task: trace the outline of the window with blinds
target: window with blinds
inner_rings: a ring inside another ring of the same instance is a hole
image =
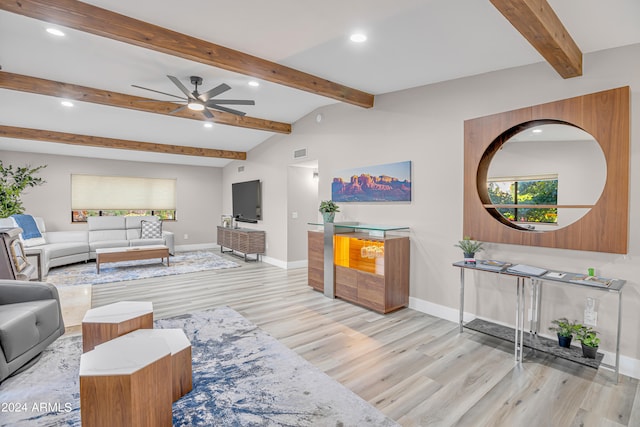
[[[73,174],[71,178],[71,205],[73,222],[84,222],[88,216],[139,215],[156,215],[165,220],[175,220],[176,204],[176,179],[147,178],[133,177],[85,175]]]

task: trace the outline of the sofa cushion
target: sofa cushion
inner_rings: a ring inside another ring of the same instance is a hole
[[[90,252],[95,252],[96,249],[105,248],[128,247],[130,246],[129,241],[124,239],[122,240],[112,240],[100,241],[90,242],[89,246]]]
[[[63,257],[73,255],[85,253],[89,253],[89,244],[86,242],[68,242],[66,243],[54,243],[46,245],[42,248],[46,254],[47,259],[51,259]]]
[[[130,244],[131,247],[137,246],[158,245],[166,245],[166,244],[163,238],[160,238],[156,239],[133,239],[129,240]]]
[[[154,216],[129,216],[125,218],[125,229],[141,229],[141,221],[158,221],[160,217]]]
[[[162,221],[141,221],[141,233],[140,237],[143,239],[157,239],[162,238]]]
[[[60,326],[59,308],[56,299],[49,299],[4,305],[0,305],[0,344],[8,363],[23,354],[56,331]]]
[[[127,240],[126,232],[125,232],[124,228],[120,229],[96,230],[89,231],[89,242],[107,241],[114,240]]]
[[[101,216],[97,217],[87,217],[88,228],[90,231],[99,230],[125,230],[125,217],[119,216]]]

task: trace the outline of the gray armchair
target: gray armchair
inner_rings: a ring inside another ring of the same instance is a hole
[[[58,293],[56,288],[48,283],[10,280],[0,280],[0,382],[15,373],[30,366],[38,360],[37,358],[44,349],[64,333],[64,326]]]

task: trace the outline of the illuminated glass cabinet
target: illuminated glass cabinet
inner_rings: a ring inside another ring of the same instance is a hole
[[[391,231],[407,231],[408,227],[393,227],[356,224],[341,224],[337,223],[324,225],[324,231],[309,231],[308,259],[309,283],[312,287],[330,297],[337,297],[382,313],[387,313],[408,306],[410,252],[409,237],[404,235],[390,235]],[[328,255],[333,261],[331,270],[327,276],[325,259]]]

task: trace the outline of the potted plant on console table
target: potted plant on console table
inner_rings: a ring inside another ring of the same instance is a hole
[[[467,264],[475,264],[475,253],[479,252],[483,250],[483,243],[478,241],[472,240],[470,236],[466,236],[454,246],[462,249],[464,256],[464,262]]]
[[[319,210],[323,216],[323,221],[326,223],[332,223],[334,220],[336,212],[339,212],[339,207],[336,203],[331,200],[325,200],[320,202]]]
[[[583,326],[575,322],[571,322],[566,318],[561,318],[553,320],[551,323],[555,326],[549,327],[549,330],[555,331],[557,333],[558,341],[559,346],[567,348],[570,348],[571,343],[573,336],[579,332]]]
[[[583,356],[587,358],[595,359],[598,351],[600,340],[597,336],[597,331],[589,327],[585,326],[581,326],[576,335],[576,339],[581,342],[582,348]]]

